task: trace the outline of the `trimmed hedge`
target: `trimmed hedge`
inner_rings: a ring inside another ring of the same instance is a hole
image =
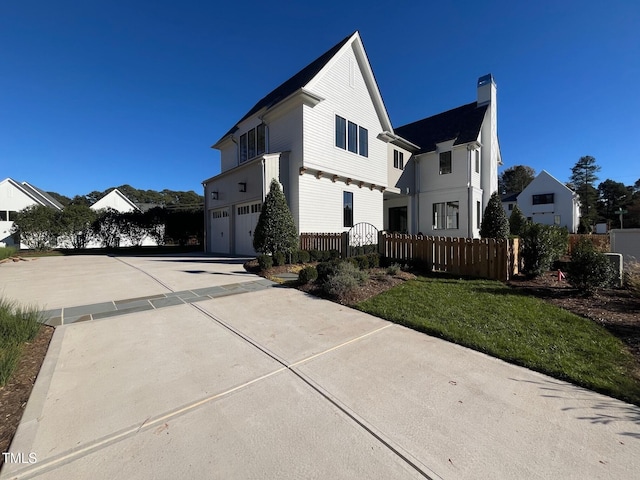
[[[306,284],[317,279],[318,277],[318,272],[316,268],[312,266],[307,266],[300,271],[298,275],[298,281],[302,284]]]

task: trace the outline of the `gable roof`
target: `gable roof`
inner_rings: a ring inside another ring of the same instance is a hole
[[[372,71],[369,64],[359,33],[355,32],[346,37],[323,54],[269,93],[261,99],[227,132],[217,141],[214,147],[237,130],[240,123],[264,109],[269,109],[303,89],[323,70],[345,45],[352,44],[356,51],[356,55],[362,63],[361,68],[364,67],[363,75],[369,89],[376,89],[373,93],[373,100],[378,114],[384,117],[383,125],[388,124],[388,128],[391,129],[391,125]]]
[[[116,197],[116,201],[120,199],[133,210],[139,210],[136,204],[132,201],[116,188],[110,192],[94,203],[90,208],[94,210],[98,210],[102,208],[106,208],[110,207],[109,203],[113,197]],[[125,210],[115,209],[121,212]]]
[[[39,198],[43,204],[57,209],[61,210],[65,207],[46,192],[32,185],[27,182],[22,182],[22,187],[26,190],[30,192],[33,196]]]
[[[546,170],[542,170],[525,188],[522,193],[526,192],[531,186],[531,190],[537,188],[537,184],[546,179],[550,180],[554,182],[561,188],[570,192],[575,196],[577,196],[577,193],[566,185],[566,184],[560,181],[548,172]]]
[[[395,133],[420,147],[419,153],[434,152],[438,143],[455,139],[454,146],[472,142],[477,140],[488,105],[478,106],[476,101],[445,112],[399,127],[394,128]]]
[[[25,182],[20,183],[8,177],[1,181],[0,184],[5,183],[9,184],[32,200],[37,204],[58,210],[61,210],[65,207],[44,191]]]

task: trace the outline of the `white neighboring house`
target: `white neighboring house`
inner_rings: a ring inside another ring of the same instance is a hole
[[[450,236],[478,236],[480,217],[492,191],[497,190],[497,166],[501,162],[496,130],[495,83],[490,75],[481,78],[478,87],[478,101],[394,130],[387,113],[359,34],[355,32],[264,97],[212,147],[220,151],[221,173],[204,181],[206,251],[227,254],[254,255],[253,234],[271,179],[280,181],[299,232],[343,232],[360,222],[367,222],[379,229]]]
[[[62,210],[63,206],[51,196],[42,190],[26,182],[19,183],[10,178],[6,178],[0,182],[0,246],[17,246],[11,233],[11,229],[13,226],[15,214],[27,207],[34,205],[42,205],[58,211]],[[25,245],[21,244],[19,248],[29,248]]]
[[[137,205],[116,188],[89,207],[93,210],[97,211],[109,208],[117,211],[120,213],[126,213],[134,211],[140,211]],[[147,235],[142,242],[142,246],[156,246],[157,242]],[[97,240],[91,240],[86,248],[98,248],[102,246]],[[120,247],[132,246],[131,242],[128,239],[123,241],[121,240],[119,244]]]
[[[95,211],[107,208],[113,209],[121,213],[130,212],[135,210],[139,210],[137,206],[116,188],[89,207]]]
[[[517,196],[517,203],[524,216],[529,220],[537,223],[549,225],[556,225],[567,228],[570,233],[577,233],[580,219],[580,204],[578,194],[544,170]]]

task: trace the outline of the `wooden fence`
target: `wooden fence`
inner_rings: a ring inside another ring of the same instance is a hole
[[[417,262],[427,269],[433,271],[447,272],[453,274],[506,281],[519,272],[518,239],[503,240],[489,239],[477,239],[390,234],[380,232],[378,240],[379,253],[390,260],[400,263],[407,262]],[[337,250],[342,257],[346,256],[344,233],[302,233],[300,237],[300,248],[304,250]]]
[[[321,251],[336,250],[343,256],[343,233],[300,233],[300,249],[303,250],[322,250]]]
[[[457,275],[468,276],[506,281],[518,272],[518,239],[503,240],[491,239],[478,239],[388,234],[381,234],[383,248],[380,253],[387,258],[400,262],[407,261],[417,261],[429,270],[451,273]]]

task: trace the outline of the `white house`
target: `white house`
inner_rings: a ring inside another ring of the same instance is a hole
[[[264,97],[211,147],[220,151],[221,173],[204,181],[206,251],[230,254],[253,254],[252,237],[269,184],[274,177],[282,186],[299,232],[342,232],[361,222],[367,222],[379,229],[451,236],[478,236],[477,212],[482,212],[492,191],[497,189],[497,168],[500,158],[496,129],[495,86],[491,75],[481,78],[476,102],[393,130],[359,34],[355,32]]]
[[[555,225],[566,227],[570,233],[577,233],[580,219],[580,204],[578,194],[544,170],[517,196],[517,203],[526,218],[534,222],[549,225]]]
[[[121,213],[129,212],[140,209],[133,202],[116,188],[94,203],[90,208],[95,211],[107,208],[113,209]]]
[[[63,206],[51,196],[42,190],[26,182],[19,183],[10,178],[6,178],[0,182],[0,246],[15,246],[14,238],[11,234],[11,230],[13,226],[15,214],[19,211],[27,207],[34,205],[42,205],[59,211],[63,209]],[[27,249],[26,244],[20,246]]]

